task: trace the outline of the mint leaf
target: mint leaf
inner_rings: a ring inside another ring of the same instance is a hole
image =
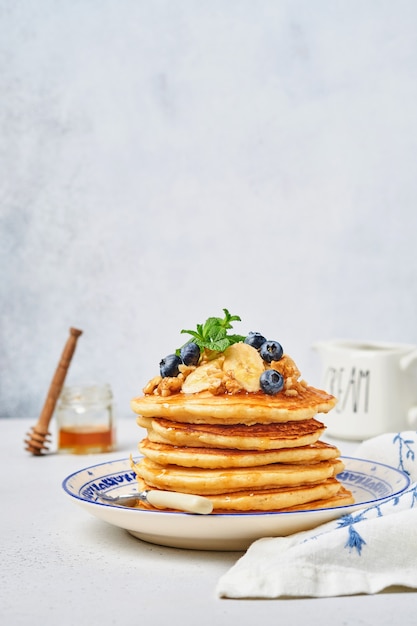
[[[230,344],[229,339],[225,337],[226,338],[211,341],[208,345],[204,347],[213,352],[224,352],[226,349]]]
[[[232,334],[234,335],[228,335],[227,338],[229,342],[229,345],[231,345],[235,343],[243,342],[245,338],[245,336]]]
[[[223,352],[226,348],[235,343],[243,341],[245,337],[241,335],[233,334],[228,335],[227,330],[232,329],[232,321],[241,321],[240,317],[236,315],[231,315],[227,309],[223,309],[224,314],[224,318],[214,317],[209,317],[204,324],[197,324],[196,330],[181,330],[181,333],[191,335],[192,339],[187,342],[193,341],[199,346],[201,351],[205,349],[215,352]]]
[[[183,333],[190,334],[196,341],[194,342],[198,343],[200,340],[202,336],[200,333],[192,330],[182,330],[181,333]]]
[[[223,309],[224,314],[225,312],[225,317],[223,321],[222,320],[223,326],[228,329],[233,327],[232,326],[229,322],[236,321],[241,321],[240,317],[236,315],[231,315],[227,309]]]

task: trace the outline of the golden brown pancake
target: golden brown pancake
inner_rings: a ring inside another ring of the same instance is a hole
[[[305,510],[323,508],[329,508],[343,504],[350,504],[352,500],[349,492],[342,494],[340,485],[336,479],[331,478],[323,482],[311,485],[303,485],[291,488],[236,492],[231,494],[208,496],[213,503],[213,512],[218,513],[258,511],[279,512],[289,512],[299,510]]]
[[[310,502],[307,504],[303,504],[287,508],[288,509],[282,509],[282,512],[288,512],[310,510],[315,510],[323,508],[332,508],[340,506],[345,506],[354,503],[354,498],[351,492],[341,485],[339,491],[334,495],[328,498]]]
[[[212,501],[214,506],[213,513],[242,513],[265,512],[288,512],[298,510],[303,510],[323,508],[328,508],[345,504],[350,504],[352,500],[350,493],[346,491],[335,478],[330,478],[322,482],[306,485],[255,490],[243,490],[224,494],[210,495],[206,496]],[[138,487],[140,491],[153,488],[138,476]],[[162,509],[155,509],[147,503],[138,502],[137,507],[157,511]]]
[[[302,463],[313,463],[325,460],[335,459],[340,456],[340,452],[335,446],[321,442],[306,446],[294,448],[262,451],[256,450],[219,449],[204,447],[181,447],[163,443],[157,443],[146,438],[139,443],[139,451],[145,456],[159,465],[168,465],[172,464],[184,467],[196,467],[210,469],[240,467],[250,467],[282,463],[287,464]]]
[[[144,417],[161,417],[180,422],[200,424],[245,424],[249,425],[304,420],[314,417],[317,413],[326,413],[335,406],[336,400],[333,396],[323,391],[310,386],[299,391],[297,396],[290,396],[283,394],[267,395],[262,392],[214,395],[208,391],[190,394],[176,393],[166,397],[153,394],[134,398],[131,402],[132,411]]]
[[[191,467],[183,467],[172,465],[160,465],[145,457],[133,466],[135,471],[148,485],[158,489],[176,491],[198,495],[217,494],[224,494],[239,490],[252,490],[301,485],[320,482],[336,475],[344,469],[344,463],[339,460],[330,460],[307,464],[273,464],[247,468],[205,469]]]
[[[273,424],[257,424],[249,426],[242,424],[225,425],[217,424],[195,424],[176,422],[162,418],[145,418],[138,415],[137,420],[138,425],[148,430],[148,436],[151,441],[182,446],[200,447],[233,448],[244,450],[269,450],[304,446],[315,443],[325,431],[325,425],[313,418],[308,420],[288,422]]]

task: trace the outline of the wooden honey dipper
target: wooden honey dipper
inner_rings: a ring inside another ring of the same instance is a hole
[[[24,442],[26,445],[25,449],[34,455],[38,456],[42,455],[45,450],[49,450],[47,446],[50,442],[49,424],[54,412],[56,404],[64,383],[71,360],[73,356],[78,338],[82,333],[82,331],[74,328],[70,328],[70,335],[65,345],[59,362],[54,375],[42,410],[37,423],[28,434]]]

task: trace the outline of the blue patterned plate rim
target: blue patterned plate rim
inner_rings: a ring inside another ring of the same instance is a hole
[[[125,488],[126,492],[134,491],[135,483],[135,475],[130,466],[130,459],[124,458],[99,463],[79,470],[68,475],[62,482],[62,487],[66,494],[80,503],[89,504],[96,506],[122,510],[126,513],[135,515],[150,514],[179,515],[188,516],[188,513],[140,509],[128,509],[124,507],[118,507],[93,500],[94,492],[100,489],[110,493],[113,489]],[[344,512],[353,508],[361,508],[380,503],[392,497],[397,497],[409,487],[411,482],[410,477],[400,469],[377,461],[347,456],[341,456],[347,466],[337,477],[346,488],[354,491],[356,487],[366,493],[373,494],[368,500],[365,495],[361,500],[351,504],[334,507],[331,510]],[[277,511],[226,513],[211,514],[210,517],[284,516],[304,515],[308,513],[317,513],[329,509],[318,508],[298,511],[281,512]],[[82,474],[86,474],[84,481],[76,491],[72,486],[70,482],[81,478]],[[364,464],[367,468],[366,472],[352,468],[351,464]],[[109,471],[94,475],[96,469],[107,467]],[[388,474],[389,480],[385,479],[380,475],[381,471]],[[118,469],[111,471],[111,467],[115,468],[118,464],[123,466]],[[138,456],[132,460],[137,461],[142,457]]]

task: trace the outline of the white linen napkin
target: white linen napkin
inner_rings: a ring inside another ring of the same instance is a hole
[[[221,577],[215,589],[219,597],[236,598],[321,597],[349,595],[361,593],[369,594],[376,593],[391,586],[417,587],[417,431],[407,431],[399,433],[388,433],[368,440],[359,445],[353,457],[377,461],[395,467],[409,474],[412,482],[405,492],[380,504],[357,511],[308,531],[297,533],[287,537],[263,538],[254,542],[247,551],[226,574]]]

